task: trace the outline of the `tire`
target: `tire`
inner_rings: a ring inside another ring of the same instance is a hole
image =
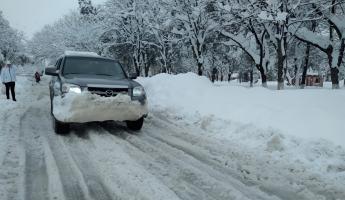
[[[53,100],[51,99],[50,103],[50,107],[51,115],[53,115]]]
[[[53,126],[55,133],[61,135],[65,135],[69,133],[70,129],[70,124],[61,122],[56,119],[53,114],[53,99],[51,95],[51,102],[50,100],[51,106],[51,115],[53,119]]]
[[[51,115],[53,115],[53,96],[51,90],[50,91],[50,106],[51,110],[49,111],[51,111]]]
[[[145,117],[141,117],[141,118],[135,121],[126,121],[126,122],[128,129],[135,131],[137,131],[141,130],[142,126],[143,126],[144,118]]]
[[[61,135],[65,135],[69,133],[70,129],[70,125],[68,123],[64,123],[57,120],[56,120],[54,116],[53,117],[53,124],[55,133]]]

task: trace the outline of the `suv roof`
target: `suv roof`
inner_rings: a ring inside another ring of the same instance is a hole
[[[65,51],[64,54],[64,56],[71,56],[86,57],[91,57],[104,58],[100,56],[97,53],[93,52],[76,51]]]

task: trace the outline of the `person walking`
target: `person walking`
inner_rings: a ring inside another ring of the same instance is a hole
[[[16,71],[15,67],[13,67],[10,61],[6,61],[5,65],[1,70],[1,80],[3,84],[5,84],[6,89],[6,93],[7,99],[10,99],[10,95],[9,92],[11,91],[12,100],[15,101],[16,101],[15,92]]]

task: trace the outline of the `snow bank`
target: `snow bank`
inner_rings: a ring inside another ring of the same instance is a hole
[[[137,120],[144,115],[148,113],[146,105],[142,105],[139,101],[132,101],[130,96],[122,94],[118,94],[117,96],[113,97],[102,97],[98,95],[92,94],[88,92],[83,92],[82,94],[68,93],[64,98],[58,97],[54,98],[54,107],[53,114],[59,121],[66,122],[82,123],[94,121],[106,121],[110,120],[117,121],[123,121],[128,120],[132,121]]]
[[[184,117],[195,118],[198,116],[215,116],[222,119],[247,124],[252,124],[259,128],[270,129],[278,129],[281,133],[295,136],[301,138],[316,140],[322,139],[333,142],[335,144],[345,146],[345,134],[343,134],[345,129],[345,108],[343,105],[345,97],[345,90],[313,89],[276,91],[263,88],[247,88],[229,85],[214,85],[205,77],[200,77],[193,73],[174,75],[160,74],[150,78],[139,78],[138,80],[145,88],[147,92],[149,101],[152,108],[168,110],[178,113]]]
[[[168,130],[165,134],[158,134],[161,139],[177,146],[190,154],[203,159],[210,159],[206,162],[217,163],[219,168],[223,166],[243,182],[256,187],[285,199],[344,199],[345,161],[345,138],[343,134],[345,117],[343,102],[345,95],[343,90],[319,89],[310,89],[298,90],[290,88],[282,91],[272,90],[259,87],[250,88],[222,83],[212,84],[208,79],[189,73],[188,74],[172,75],[162,74],[149,78],[140,78],[139,81],[146,89],[151,108],[150,113],[158,119],[168,119],[168,121],[161,120],[157,124],[165,128],[183,127],[179,132],[184,140],[179,141]],[[155,130],[149,130],[151,134]]]

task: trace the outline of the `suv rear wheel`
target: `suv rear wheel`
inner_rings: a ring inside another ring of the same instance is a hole
[[[136,131],[141,130],[142,126],[143,126],[144,118],[145,117],[141,117],[141,118],[135,121],[126,121],[127,127],[131,130],[132,130]]]
[[[56,134],[64,135],[69,133],[70,129],[70,125],[68,123],[64,123],[57,120],[56,120],[54,116],[52,116],[53,118],[53,124],[54,130]]]

